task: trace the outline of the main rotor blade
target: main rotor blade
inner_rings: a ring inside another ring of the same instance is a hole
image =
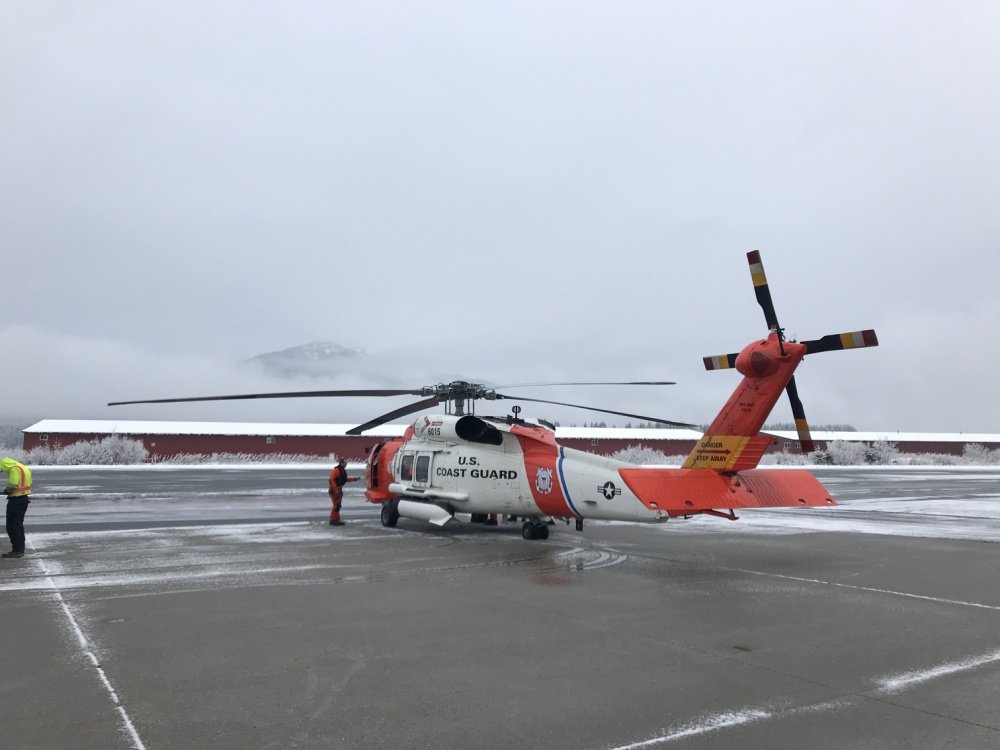
[[[853,348],[873,347],[878,346],[877,336],[873,328],[860,331],[827,335],[819,339],[802,342],[807,346],[807,354]]]
[[[363,424],[350,429],[345,433],[348,435],[359,435],[364,431],[390,421],[398,417],[407,415],[433,407],[439,404],[440,400],[434,396],[398,409],[375,418]]]
[[[575,404],[517,396],[512,396],[500,394],[496,394],[497,399],[503,399],[534,402],[558,405],[622,416],[680,427],[694,428],[696,425],[651,417],[592,407]]]
[[[780,330],[779,325],[759,251],[755,250],[747,253],[750,270],[756,298],[764,313],[769,330]]]
[[[625,385],[673,385],[677,383],[673,381],[628,381],[626,382],[559,382],[537,383],[506,385],[496,386],[504,389],[511,388],[549,386],[584,386]]]
[[[113,402],[109,402],[108,406],[137,404],[235,400],[275,398],[318,397],[353,397],[376,396],[421,395],[421,390],[409,390],[363,389],[361,390],[339,390],[284,392],[214,396],[154,399]]]
[[[798,394],[797,387],[793,375],[786,386],[786,392],[790,399],[794,421],[796,426],[801,447],[802,453],[812,453],[815,449],[815,445],[811,437],[803,406]]]

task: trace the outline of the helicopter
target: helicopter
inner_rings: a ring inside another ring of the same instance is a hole
[[[789,398],[803,454],[815,450],[793,373],[805,356],[821,352],[878,346],[874,329],[835,334],[801,342],[787,339],[779,324],[759,251],[746,253],[756,299],[764,314],[768,334],[734,353],[703,358],[706,370],[734,369],[744,377],[679,468],[641,466],[559,445],[553,425],[542,420],[521,419],[517,405],[504,417],[475,415],[475,401],[513,400],[562,405],[688,428],[692,424],[575,404],[504,394],[483,384],[460,381],[419,388],[271,393],[113,402],[108,405],[265,398],[416,395],[424,398],[352,428],[347,434],[358,435],[383,423],[445,404],[445,413],[417,417],[401,437],[381,440],[368,451],[364,473],[366,501],[380,506],[381,525],[394,528],[402,517],[442,526],[467,513],[473,521],[495,523],[498,515],[521,520],[524,540],[546,539],[556,518],[582,529],[585,519],[642,522],[657,522],[704,515],[738,521],[737,509],[836,505],[828,490],[807,470],[759,469],[757,464],[775,438],[760,431],[783,391]],[[526,385],[673,385],[673,381],[631,381],[620,383],[571,383]]]

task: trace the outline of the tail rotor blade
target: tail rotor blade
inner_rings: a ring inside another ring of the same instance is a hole
[[[786,387],[786,392],[791,403],[792,412],[798,435],[802,453],[812,453],[815,449],[815,445],[810,433],[803,406],[798,394],[797,387],[793,376],[789,381]]]
[[[738,355],[734,353],[712,356],[703,358],[704,365],[706,370],[731,369],[735,367],[736,359]]]
[[[808,354],[846,349],[872,347],[878,346],[878,339],[873,328],[860,331],[828,335],[819,339],[802,342],[806,345]]]
[[[764,313],[769,330],[780,330],[776,313],[771,296],[759,251],[755,250],[747,253],[750,270],[756,298]]]

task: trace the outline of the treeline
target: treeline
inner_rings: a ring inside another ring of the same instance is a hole
[[[180,454],[169,457],[151,456],[141,441],[117,435],[104,438],[78,442],[65,446],[37,447],[27,451],[19,448],[3,448],[3,453],[29,466],[78,465],[202,464],[316,463],[331,464],[331,459],[326,456],[278,453],[265,455],[238,453]]]
[[[854,426],[847,424],[813,424],[809,423],[809,429],[813,432],[825,431],[834,432],[858,432]],[[793,423],[783,422],[765,424],[762,429],[764,431],[797,431],[797,426]]]
[[[63,446],[40,447],[27,451],[5,447],[2,453],[31,466],[64,465],[210,464],[264,464],[307,463],[331,464],[331,457],[300,454],[255,454],[237,453],[181,454],[166,458],[150,455],[141,441],[121,436],[110,437]],[[1000,449],[994,450],[979,444],[967,444],[962,455],[900,453],[895,443],[887,441],[864,442],[831,441],[825,450],[818,450],[808,454],[782,453],[765,454],[760,464],[802,465],[1000,465]],[[639,443],[617,452],[611,458],[639,465],[681,465],[686,455],[668,455],[654,448]]]
[[[33,448],[26,451],[20,448],[14,449],[5,449],[7,455],[29,466],[60,465],[125,465],[146,463],[149,453],[140,441],[121,436],[113,435],[106,438],[77,442],[64,446],[57,445]]]
[[[0,423],[0,450],[5,451],[8,455],[14,446],[19,446],[23,445],[23,430],[26,428],[19,423],[8,423]]]

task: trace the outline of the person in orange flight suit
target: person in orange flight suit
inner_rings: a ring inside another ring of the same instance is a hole
[[[336,466],[331,472],[329,476],[329,492],[332,504],[332,510],[330,516],[329,525],[340,526],[345,525],[340,517],[340,513],[343,495],[343,487],[347,482],[358,481],[361,477],[348,477],[345,458],[340,458]]]

